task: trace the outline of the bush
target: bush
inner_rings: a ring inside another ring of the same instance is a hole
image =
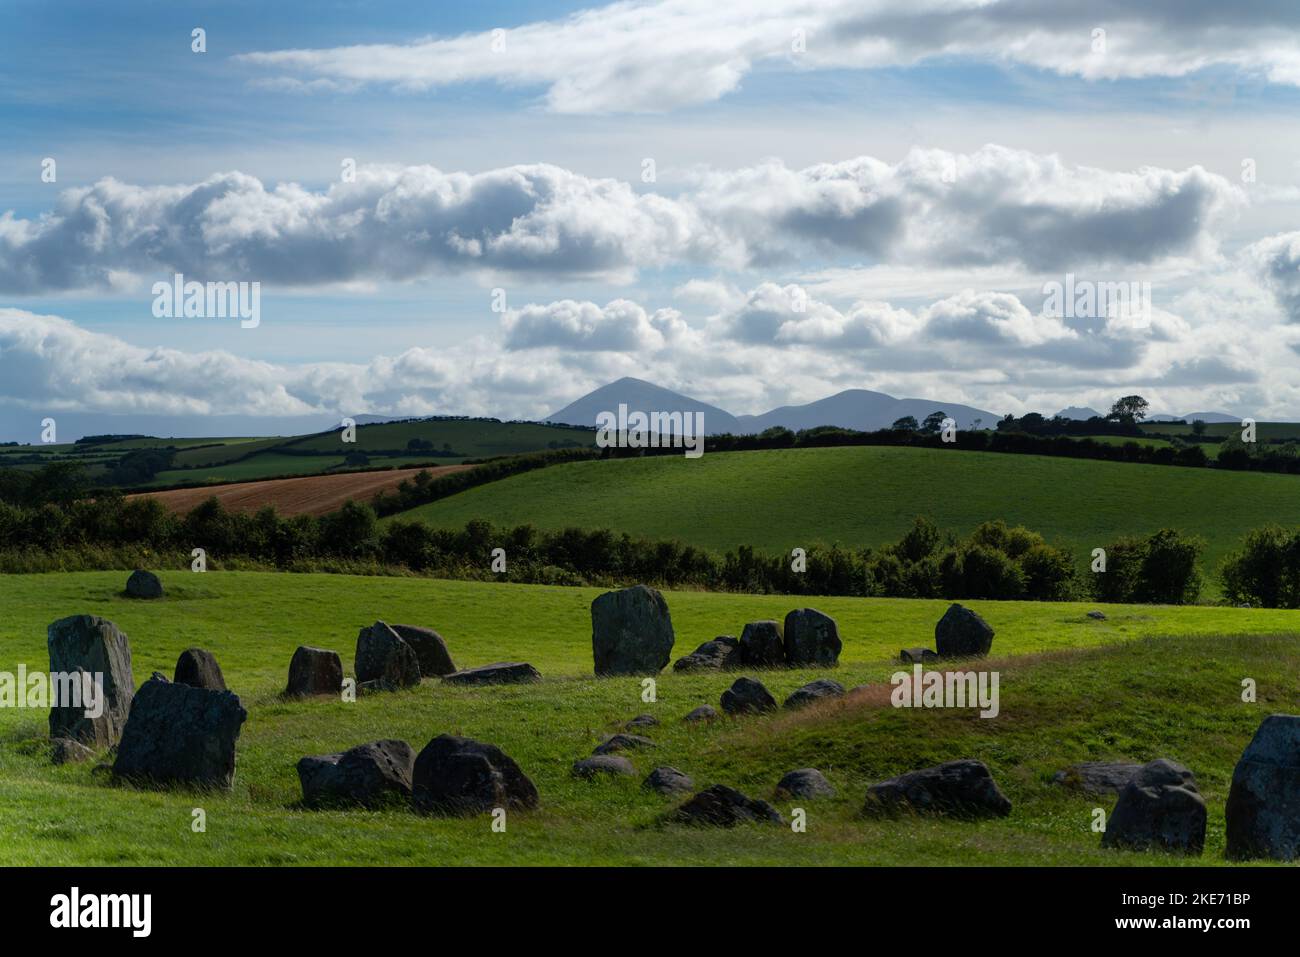
[[[1106,547],[1106,570],[1092,575],[1092,594],[1098,601],[1120,603],[1150,603],[1181,604],[1194,602],[1199,595],[1202,580],[1197,563],[1205,544],[1201,539],[1185,537],[1174,529],[1162,529],[1146,539],[1126,537],[1117,540]]]
[[[1220,567],[1225,598],[1232,602],[1272,608],[1300,608],[1300,529],[1290,532],[1276,524],[1249,531],[1240,549],[1228,556]]]

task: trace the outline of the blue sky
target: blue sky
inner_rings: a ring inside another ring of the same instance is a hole
[[[694,0],[615,5],[486,1],[474,4],[336,3],[0,3],[0,375],[0,404],[12,409],[197,416],[326,413],[540,415],[621,374],[645,377],[741,413],[861,386],[1018,412],[1106,402],[1121,391],[1144,391],[1162,411],[1220,409],[1261,418],[1300,417],[1300,389],[1286,372],[1296,356],[1300,246],[1291,239],[1300,187],[1298,15],[1266,3],[1240,5],[1226,24],[1212,4],[1152,4],[1140,15],[1108,2],[1082,13],[1036,2],[965,9],[918,0],[874,16],[839,0],[757,1],[742,15]],[[150,284],[184,267],[204,280],[261,282],[262,321],[254,331],[217,320],[158,320],[151,312]],[[1043,283],[1065,276],[1150,283],[1152,304],[1142,329],[1041,316]],[[364,190],[339,183],[345,157],[363,169]],[[509,313],[491,311],[492,289],[506,291]],[[207,53],[190,51],[193,28],[206,30]],[[57,160],[57,182],[41,182],[43,158]],[[487,50],[494,29],[506,30],[502,51]],[[805,32],[805,51],[790,48],[791,29]],[[656,163],[656,182],[641,179],[647,157]]]

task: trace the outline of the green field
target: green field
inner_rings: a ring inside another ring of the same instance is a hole
[[[678,719],[698,704],[713,703],[735,675],[660,675],[655,703],[642,702],[640,679],[592,679],[588,604],[597,590],[407,579],[215,572],[166,575],[168,597],[153,604],[120,598],[121,572],[10,576],[0,579],[0,670],[46,668],[45,626],[56,617],[85,612],[111,617],[131,638],[137,684],[155,669],[170,675],[178,652],[196,644],[213,651],[250,714],[239,742],[235,788],[229,795],[114,787],[88,765],[50,766],[44,752],[46,713],[0,708],[0,864],[950,864],[1179,864],[1177,856],[1102,851],[1090,826],[1095,801],[1049,784],[1052,772],[1076,760],[1175,758],[1193,768],[1210,810],[1205,864],[1222,864],[1224,798],[1233,765],[1264,715],[1300,709],[1300,613],[1203,607],[1109,606],[1105,623],[1086,618],[1087,605],[971,602],[998,631],[990,666],[1001,672],[1001,715],[988,721],[969,712],[893,710],[881,690],[803,712],[688,726]],[[488,817],[449,820],[419,817],[402,810],[309,812],[298,808],[297,758],[385,737],[402,737],[418,748],[445,731],[498,743],[535,780],[543,800],[539,811],[512,813],[505,834],[491,832]],[[438,627],[460,666],[527,659],[547,676],[540,685],[457,690],[428,679],[416,690],[341,700],[281,701],[291,651],[302,643],[337,649],[350,673],[357,628],[378,617]],[[691,830],[658,822],[673,802],[639,789],[639,778],[660,763],[676,766],[704,785],[722,782],[767,799],[781,774],[794,767],[819,766],[840,792],[835,798],[794,802],[808,810],[808,831],[752,826],[729,831]],[[913,768],[961,757],[984,759],[1015,806],[1010,818],[978,824],[946,821],[865,821],[856,816],[868,784]],[[944,602],[827,598],[808,602],[837,617],[846,646],[835,678],[847,686],[888,681],[898,647],[929,642]],[[746,620],[783,615],[795,598],[669,592],[679,656],[717,633],[736,633]],[[660,717],[655,750],[634,755],[638,778],[580,783],[568,768],[623,721],[645,711]],[[760,675],[778,699],[824,671],[780,671]],[[1258,681],[1259,704],[1239,701],[1243,676]],[[195,806],[207,812],[206,834],[189,829]]]
[[[695,461],[675,456],[581,462],[550,467],[481,486],[402,514],[442,527],[460,527],[473,518],[504,525],[531,523],[541,528],[606,527],[650,538],[674,538],[719,552],[744,544],[779,553],[817,541],[871,547],[898,540],[917,515],[927,515],[943,528],[966,532],[983,521],[999,518],[1034,529],[1055,543],[1071,548],[1080,559],[1122,534],[1143,534],[1169,525],[1208,540],[1203,565],[1212,572],[1248,529],[1271,522],[1300,523],[1300,477],[1009,454],[883,447],[857,447],[706,454]]]
[[[345,451],[404,450],[413,438],[430,442],[435,449],[449,448],[463,457],[483,458],[502,455],[545,450],[549,448],[594,446],[595,432],[545,424],[474,419],[440,419],[367,425],[357,427],[355,443],[344,446],[337,433],[310,437],[294,443],[297,448],[329,451],[341,448]]]

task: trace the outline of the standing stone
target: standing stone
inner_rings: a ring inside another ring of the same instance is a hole
[[[785,649],[781,623],[773,620],[763,620],[745,624],[740,641],[740,664],[747,667],[782,667],[785,663]]]
[[[906,773],[868,788],[864,814],[889,816],[907,810],[920,814],[932,814],[962,818],[1005,817],[1011,812],[1011,802],[1000,790],[986,765],[978,760],[965,759]]]
[[[145,784],[179,784],[204,788],[231,789],[235,770],[235,745],[247,713],[236,695],[228,691],[214,691],[172,683],[156,672],[141,688],[134,699],[113,767],[114,778]]]
[[[675,671],[685,673],[714,670],[731,670],[740,666],[740,643],[734,636],[719,636],[702,644],[692,653],[678,659],[673,666]]]
[[[784,620],[783,637],[785,663],[792,667],[816,666],[823,667],[832,667],[837,665],[842,646],[836,622],[830,617],[815,609],[805,608],[790,611]]]
[[[413,797],[416,808],[424,813],[440,815],[466,815],[490,811],[495,808],[518,809],[534,809],[540,804],[537,789],[514,761],[496,746],[466,738],[443,734],[431,740],[416,758],[413,773]]]
[[[118,743],[127,720],[134,694],[131,652],[128,639],[112,622],[95,616],[79,615],[59,620],[47,627],[47,641],[51,676],[54,680],[56,700],[52,700],[49,721],[50,736],[71,738],[94,748],[106,748]],[[97,717],[85,716],[90,703],[85,700],[86,679],[82,677],[87,674],[103,700],[102,713]]]
[[[843,696],[846,692],[842,685],[832,679],[824,678],[814,681],[796,690],[785,700],[783,707],[790,709],[800,708],[819,701]]]
[[[659,673],[669,662],[674,641],[674,634],[667,604],[660,591],[644,585],[603,593],[592,602],[591,611],[593,634],[592,640],[595,674],[599,676],[614,675],[650,675]]]
[[[730,688],[723,692],[720,703],[723,710],[731,715],[750,714],[758,714],[777,709],[776,701],[761,682],[747,677],[743,677],[736,680]]]
[[[453,662],[445,641],[440,634],[431,629],[411,625],[395,624],[390,626],[393,631],[415,651],[421,676],[441,676],[453,673],[457,670]]]
[[[409,798],[412,792],[412,775],[415,756],[413,748],[404,741],[388,739],[363,744],[342,753],[304,757],[296,764],[305,804],[309,806],[346,805],[376,806],[391,800]]]
[[[1300,716],[1273,714],[1263,721],[1235,767],[1225,810],[1226,822],[1227,856],[1234,859],[1264,858],[1283,861],[1300,859]]]
[[[1171,761],[1160,759],[1146,764],[1123,789],[1109,818],[1102,839],[1102,847],[1138,850],[1156,849],[1198,855],[1203,852],[1207,816],[1205,804],[1188,769]]]
[[[953,603],[935,627],[936,648],[939,656],[944,658],[983,657],[989,653],[995,632],[977,613],[959,604]]]
[[[163,587],[157,575],[145,570],[135,570],[128,579],[125,591],[129,597],[149,600],[163,597]]]
[[[809,768],[791,770],[783,776],[776,787],[776,794],[780,796],[800,798],[831,797],[836,793],[820,770]]]
[[[174,670],[174,683],[211,690],[222,691],[228,690],[218,663],[213,654],[203,649],[192,648],[181,653]]]
[[[343,671],[340,657],[336,652],[307,646],[298,646],[291,660],[286,696],[339,695],[342,689]]]
[[[684,803],[668,819],[676,823],[722,827],[732,827],[744,823],[784,823],[780,813],[765,801],[750,798],[735,789],[722,785],[713,785],[701,791]]]
[[[354,661],[354,670],[358,683],[380,682],[382,686],[397,688],[419,685],[421,673],[417,654],[395,631],[382,621],[377,621],[373,626],[359,630]]]

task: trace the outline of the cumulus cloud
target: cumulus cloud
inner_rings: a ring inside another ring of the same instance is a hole
[[[545,92],[547,108],[566,113],[659,112],[715,100],[736,90],[745,76],[757,69],[875,69],[910,66],[941,57],[1031,67],[1088,80],[1182,76],[1217,65],[1278,84],[1300,85],[1300,7],[1263,0],[1226,5],[1208,0],[1156,0],[1138,6],[1121,0],[1098,0],[1086,5],[1061,4],[1055,0],[754,0],[741,4],[720,4],[706,0],[627,1],[581,11],[567,18],[454,37],[425,37],[406,43],[252,52],[235,58],[303,90],[323,82],[324,90],[378,84],[410,92],[478,82]]]
[[[1245,261],[1252,266],[1257,277],[1272,294],[1278,305],[1291,323],[1300,323],[1300,232],[1288,232],[1263,239],[1247,247],[1242,254]]]
[[[588,177],[550,165],[513,166],[479,173],[445,172],[430,166],[358,168],[355,180],[314,192],[291,182],[270,187],[246,173],[223,173],[193,185],[135,186],[108,179],[64,192],[54,210],[33,220],[0,215],[0,293],[20,294],[114,288],[140,276],[157,279],[179,270],[192,280],[255,281],[298,287],[418,279],[446,272],[631,280],[641,269],[685,265],[739,270],[827,255],[897,263],[972,266],[1008,264],[1030,269],[1071,268],[1100,263],[1156,263],[1172,257],[1211,257],[1216,224],[1242,199],[1239,189],[1202,169],[1113,172],[1067,165],[1058,158],[988,145],[970,155],[915,149],[895,165],[867,157],[795,170],[775,160],[733,171],[707,173],[679,196],[639,193],[624,181]]]
[[[517,350],[552,346],[587,351],[653,351],[663,348],[667,341],[686,330],[680,313],[672,309],[661,309],[649,314],[640,304],[620,298],[601,307],[594,303],[565,300],[544,305],[532,304],[506,314],[504,322],[506,350]]]

